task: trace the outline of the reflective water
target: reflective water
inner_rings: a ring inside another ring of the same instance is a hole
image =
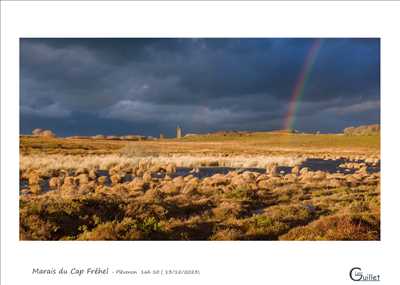
[[[240,173],[246,171],[262,173],[266,172],[265,168],[241,168],[219,167],[204,167],[196,168],[178,167],[175,173],[170,175],[170,177],[193,175],[193,176],[201,179],[207,177],[213,176],[215,174],[227,174],[228,172],[233,171]],[[308,159],[299,166],[308,168],[312,171],[322,171],[330,173],[341,173],[350,174],[354,173],[357,169],[350,169],[338,166],[349,161],[342,159],[334,160],[312,159]],[[108,171],[102,170],[96,172],[98,176],[106,176],[106,180],[105,184],[109,186],[111,182]],[[371,173],[380,172],[380,164],[374,166],[367,164],[367,171]],[[122,182],[130,182],[135,176],[131,172],[122,177]],[[278,171],[282,174],[286,174],[291,172],[292,167],[278,167]],[[49,191],[49,184],[48,186],[49,179],[44,179],[41,185],[44,191]],[[28,188],[28,180],[24,179],[20,179],[20,189]],[[153,178],[163,178],[166,173],[157,173],[153,174]]]

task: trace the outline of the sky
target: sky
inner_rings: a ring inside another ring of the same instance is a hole
[[[59,136],[82,135],[119,135],[138,134],[158,137],[160,133],[172,137],[178,124],[185,133],[206,133],[222,130],[265,131],[282,129],[291,104],[295,105],[292,128],[306,132],[341,132],[345,127],[380,123],[380,40],[376,38],[329,38],[325,39],[303,38],[96,38],[21,38],[20,44],[20,134],[29,134],[34,128],[51,129]],[[310,64],[310,53],[317,40],[321,42]],[[303,87],[301,94],[293,95],[300,81]],[[302,80],[301,73],[308,64],[307,76]]]

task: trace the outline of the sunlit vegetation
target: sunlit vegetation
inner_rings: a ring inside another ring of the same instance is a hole
[[[219,134],[189,137],[178,140],[168,139],[149,141],[133,141],[97,139],[67,139],[48,137],[21,137],[20,178],[21,182],[20,203],[20,239],[25,240],[380,240],[380,172],[379,135],[362,136],[273,133],[254,133],[252,134]],[[309,158],[317,158],[323,161],[339,161],[337,167],[343,171],[325,171],[309,169],[302,164]],[[199,169],[206,167],[235,167],[230,172],[199,176]],[[180,172],[182,167],[189,167],[190,171]],[[248,167],[257,167],[257,172]]]

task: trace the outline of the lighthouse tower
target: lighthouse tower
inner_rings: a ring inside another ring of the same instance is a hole
[[[179,139],[182,137],[182,129],[178,126],[177,125],[176,132],[176,138]]]

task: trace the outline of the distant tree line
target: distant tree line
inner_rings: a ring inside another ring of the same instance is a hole
[[[344,129],[343,132],[346,135],[370,135],[379,134],[380,130],[380,125],[378,124],[375,124],[371,125],[364,125],[356,127],[349,127]]]

